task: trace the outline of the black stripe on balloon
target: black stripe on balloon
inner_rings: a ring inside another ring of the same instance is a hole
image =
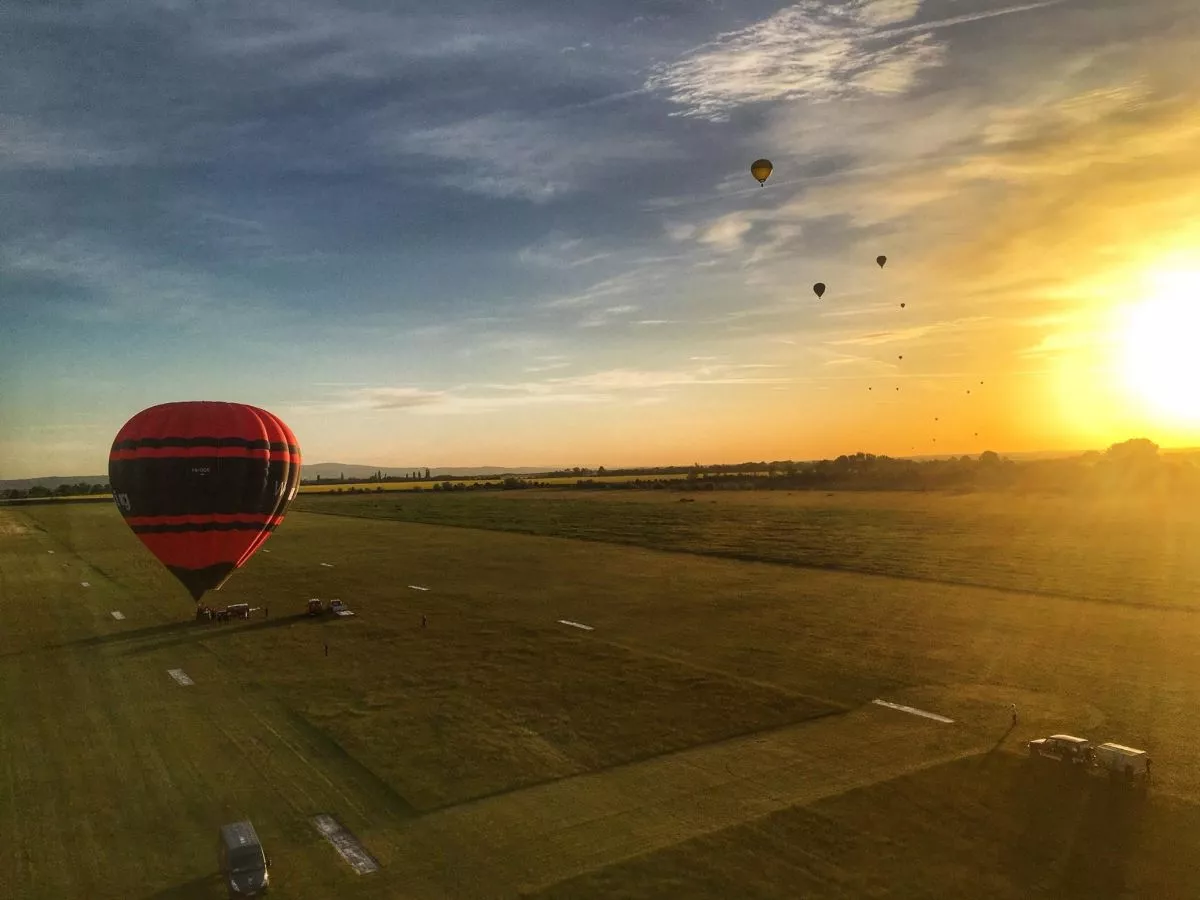
[[[171,572],[188,590],[197,603],[206,591],[216,589],[227,579],[234,569],[234,564],[225,562],[198,569],[192,569],[176,566],[167,566]]]
[[[280,515],[287,505],[287,499],[298,486],[301,467],[288,461],[248,457],[154,457],[109,461],[109,478],[114,497],[125,518],[164,516],[247,515]]]
[[[196,436],[198,437],[153,437],[134,439],[128,439],[114,443],[112,447],[113,451],[124,450],[175,448],[216,447],[234,447],[255,450],[285,451],[293,453],[299,453],[298,445],[281,442],[269,442],[264,439],[251,439],[236,437]]]
[[[250,523],[209,522],[207,523],[185,523],[142,525],[132,526],[131,530],[137,534],[155,534],[243,531],[268,532],[274,531],[276,526],[272,524]]]

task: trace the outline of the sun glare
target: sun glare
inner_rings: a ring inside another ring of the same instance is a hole
[[[1177,424],[1200,424],[1200,271],[1172,271],[1158,274],[1151,279],[1150,296],[1128,309],[1122,321],[1123,373],[1128,386],[1148,409],[1170,418]]]

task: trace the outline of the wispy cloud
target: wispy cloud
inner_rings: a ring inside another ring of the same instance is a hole
[[[644,163],[649,160],[670,158],[672,151],[667,142],[651,137],[618,136],[585,119],[541,120],[512,113],[493,113],[451,124],[414,130],[406,120],[389,127],[377,126],[377,143],[381,150],[432,157],[448,162],[438,177],[442,183],[474,193],[500,198],[518,198],[541,204],[578,190],[601,169],[613,163]]]
[[[870,94],[893,94],[907,91],[924,71],[942,65],[945,48],[925,32],[889,44],[882,41],[887,26],[910,19],[919,12],[920,0],[866,0],[837,4],[809,0],[790,6],[754,25],[724,34],[692,50],[674,62],[657,67],[644,86],[663,93],[670,102],[684,108],[672,114],[723,121],[736,106],[803,99],[820,101]]]
[[[790,376],[766,374],[783,369],[781,365],[762,363],[733,364],[707,363],[693,368],[677,369],[608,369],[580,375],[546,378],[541,380],[462,385],[442,390],[432,390],[408,386],[384,387],[365,387],[336,393],[327,399],[293,404],[288,408],[301,413],[342,412],[376,410],[435,415],[453,415],[490,412],[525,406],[597,404],[618,401],[626,403],[662,396],[659,392],[668,389],[717,385],[770,385],[791,383]]]

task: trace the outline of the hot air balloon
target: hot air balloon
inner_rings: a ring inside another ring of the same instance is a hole
[[[902,309],[906,307],[906,304],[902,302],[900,305],[900,309],[901,307]]]
[[[769,177],[773,170],[773,165],[768,159],[758,159],[751,164],[750,170],[752,175],[760,184],[760,186],[765,186],[765,182]]]
[[[881,255],[876,258],[876,261],[879,267],[882,268],[886,265],[887,257],[883,255]]]
[[[826,289],[826,284],[818,282],[813,287],[814,292],[819,299],[822,297]]]
[[[219,589],[234,571],[244,565],[279,525],[299,486],[302,453],[289,427],[269,411],[238,403],[196,401],[161,404],[138,412],[117,432],[109,456],[109,477],[114,499],[125,521],[151,552],[181,581],[197,602],[206,591]]]

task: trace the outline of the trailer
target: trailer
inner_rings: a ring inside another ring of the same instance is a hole
[[[1150,758],[1147,751],[1109,742],[1095,747],[1094,760],[1097,767],[1108,772],[1110,781],[1124,781],[1127,785],[1146,787],[1150,776]]]

